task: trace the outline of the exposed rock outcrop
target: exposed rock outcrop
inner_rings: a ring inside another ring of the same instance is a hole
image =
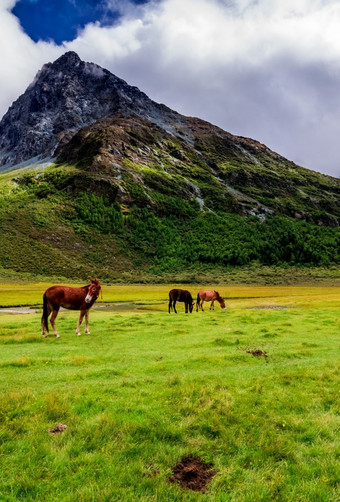
[[[0,123],[0,166],[9,167],[33,158],[42,160],[54,156],[57,147],[71,138],[74,133],[85,126],[93,123],[102,118],[120,111],[129,114],[146,117],[171,132],[172,124],[181,120],[180,115],[163,105],[155,103],[136,87],[131,86],[105,69],[95,64],[81,61],[76,52],[67,52],[54,62],[45,64],[25,92],[11,106]]]

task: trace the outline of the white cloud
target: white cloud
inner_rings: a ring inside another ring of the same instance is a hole
[[[19,95],[23,93],[42,65],[47,62],[54,59],[64,52],[64,49],[58,47],[51,43],[43,43],[45,42],[34,43],[24,32],[17,18],[10,13],[10,9],[15,5],[16,0],[3,0],[0,9],[0,47],[1,53],[0,76],[0,117],[4,114],[12,103]]]
[[[0,6],[0,46],[5,48],[5,59],[0,69],[1,92],[0,113],[24,90],[43,63],[54,59],[66,50],[76,50],[82,59],[98,63],[147,93],[150,97],[185,114],[200,116],[234,133],[255,138],[287,157],[309,168],[340,176],[340,155],[336,147],[340,125],[340,48],[338,33],[340,21],[340,2],[333,0],[187,0],[168,0],[156,1],[137,7],[128,2],[108,1],[113,9],[119,8],[123,15],[119,23],[111,27],[101,27],[97,24],[89,24],[78,35],[77,39],[61,47],[40,42],[36,44],[25,35],[14,17],[7,11],[14,1],[6,0],[7,10]]]

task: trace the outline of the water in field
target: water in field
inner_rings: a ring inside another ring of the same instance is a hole
[[[163,304],[158,301],[154,301],[138,302],[127,301],[128,302],[102,303],[98,303],[93,306],[93,310],[97,310],[103,312],[127,311],[150,310],[159,310],[159,306]],[[0,313],[9,314],[31,314],[38,313],[42,311],[41,306],[37,306],[15,307],[0,307]]]
[[[33,314],[39,312],[41,309],[38,307],[6,307],[4,308],[0,308],[0,315],[1,313],[8,314]]]
[[[115,303],[101,303],[94,306],[95,310],[100,310],[101,312],[118,311],[126,311],[137,310],[137,305],[133,302],[117,302]]]

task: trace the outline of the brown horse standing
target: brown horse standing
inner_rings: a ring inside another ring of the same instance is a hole
[[[216,300],[219,302],[222,309],[226,309],[225,303],[223,299],[216,290],[201,290],[197,295],[196,311],[198,311],[199,307],[201,307],[202,312],[203,310],[203,305],[204,301],[211,301],[210,310],[213,309],[214,311],[214,303]]]
[[[191,295],[189,291],[180,289],[172,289],[169,293],[169,314],[172,307],[176,314],[177,314],[176,307],[176,302],[184,302],[185,304],[185,313],[189,313],[188,312],[192,313],[194,302]]]
[[[76,331],[76,335],[80,336],[80,326],[85,315],[85,333],[88,334],[90,333],[88,326],[89,315],[89,311],[97,299],[101,290],[101,285],[97,279],[90,279],[90,284],[82,287],[53,286],[47,289],[43,296],[42,333],[46,338],[48,330],[48,317],[52,311],[52,315],[50,320],[55,337],[60,337],[55,326],[55,320],[61,307],[72,310],[80,310],[80,315]]]

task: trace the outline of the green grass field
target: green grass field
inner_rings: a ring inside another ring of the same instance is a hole
[[[103,287],[103,298],[90,313],[91,335],[75,336],[78,312],[61,311],[56,322],[61,339],[50,336],[45,340],[40,333],[40,313],[20,314],[0,313],[0,501],[165,501],[223,501],[242,502],[277,501],[340,501],[340,396],[339,392],[340,306],[340,287],[236,287],[218,286],[228,308],[185,315],[183,304],[178,304],[178,315],[167,313],[167,293],[171,286],[119,286]],[[188,453],[212,463],[216,472],[205,493],[186,490],[168,480],[176,463]],[[48,284],[0,284],[0,306],[38,305]],[[66,431],[54,436],[47,431],[59,422],[67,425]],[[268,357],[254,357],[247,350],[265,351]],[[194,293],[198,286],[185,286]]]

